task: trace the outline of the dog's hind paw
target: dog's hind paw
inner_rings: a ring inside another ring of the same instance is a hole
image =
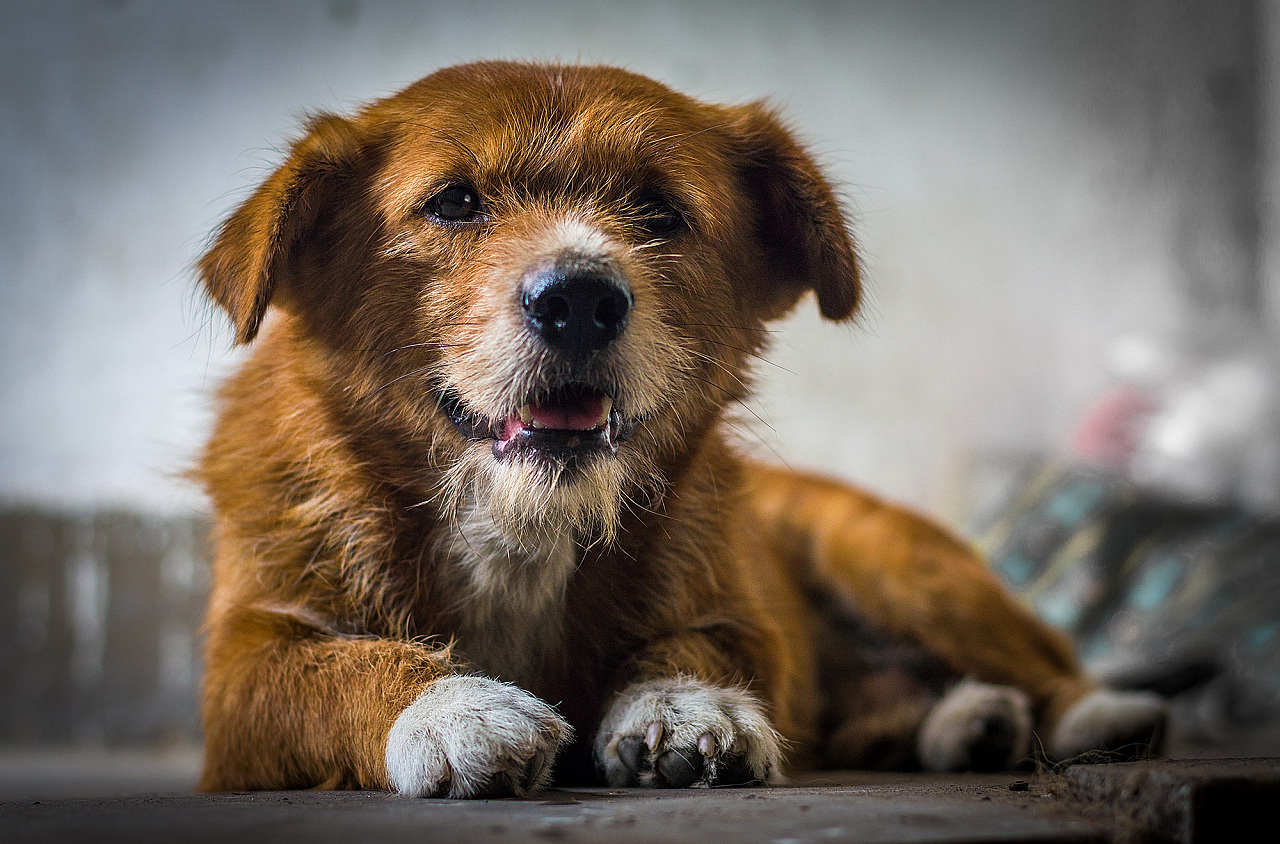
[[[942,772],[967,770],[982,771],[1006,770],[1029,753],[1032,722],[1030,703],[1026,695],[1016,688],[965,680],[955,686],[931,709],[920,731],[917,747],[921,763],[926,770]]]
[[[453,676],[435,682],[398,716],[387,737],[386,768],[390,783],[397,792],[414,797],[445,796],[457,798],[511,795],[524,796],[545,786],[550,778],[554,757],[559,748],[572,739],[572,727],[547,704],[515,686],[476,676]]]
[[[770,724],[759,701],[746,690],[718,686],[698,680],[681,678],[640,683],[622,692],[610,709],[595,740],[595,755],[610,786],[703,787],[758,784],[778,775],[781,762],[781,740]]]
[[[1086,695],[1066,712],[1053,731],[1046,751],[1051,760],[1110,761],[1140,758],[1159,753],[1168,721],[1168,705],[1164,699],[1152,692],[1127,692],[1103,688]]]

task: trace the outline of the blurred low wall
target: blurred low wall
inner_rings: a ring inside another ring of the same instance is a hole
[[[196,708],[200,653],[199,634],[208,582],[206,523],[196,517],[146,518],[122,512],[60,513],[34,509],[0,509],[0,715],[0,744],[124,744],[182,742],[198,739]]]

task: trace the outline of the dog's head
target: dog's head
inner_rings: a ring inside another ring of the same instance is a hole
[[[609,535],[624,499],[658,483],[744,391],[751,357],[764,346],[764,323],[787,312],[807,290],[814,290],[823,316],[838,320],[852,315],[859,297],[858,264],[839,205],[817,167],[771,112],[760,104],[724,107],[699,103],[642,76],[611,68],[485,62],[442,70],[351,117],[314,117],[286,160],[225,223],[199,266],[207,291],[230,314],[240,344],[253,341],[270,306],[278,307],[295,353],[309,355],[349,425],[387,439],[455,506],[478,506],[507,533],[577,530]]]

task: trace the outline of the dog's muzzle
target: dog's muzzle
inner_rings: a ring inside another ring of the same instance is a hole
[[[616,390],[601,376],[601,354],[613,346],[625,330],[635,300],[625,277],[613,261],[568,254],[530,269],[521,279],[521,305],[526,329],[549,354],[533,356],[543,385],[533,390],[519,405],[502,416],[484,417],[470,410],[453,388],[441,389],[439,405],[461,434],[473,440],[491,440],[494,457],[500,460],[517,456],[545,460],[568,470],[594,455],[615,455],[619,444],[633,434],[638,420],[627,420],[615,405]]]

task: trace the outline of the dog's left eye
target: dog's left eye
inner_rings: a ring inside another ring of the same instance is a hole
[[[464,184],[456,184],[448,187],[435,194],[427,203],[425,207],[428,213],[441,220],[449,222],[456,222],[472,220],[480,216],[481,208],[479,197],[474,188]]]
[[[640,225],[650,234],[656,236],[671,236],[684,227],[685,223],[684,217],[671,203],[661,196],[647,196],[641,202],[637,210],[637,215]]]

